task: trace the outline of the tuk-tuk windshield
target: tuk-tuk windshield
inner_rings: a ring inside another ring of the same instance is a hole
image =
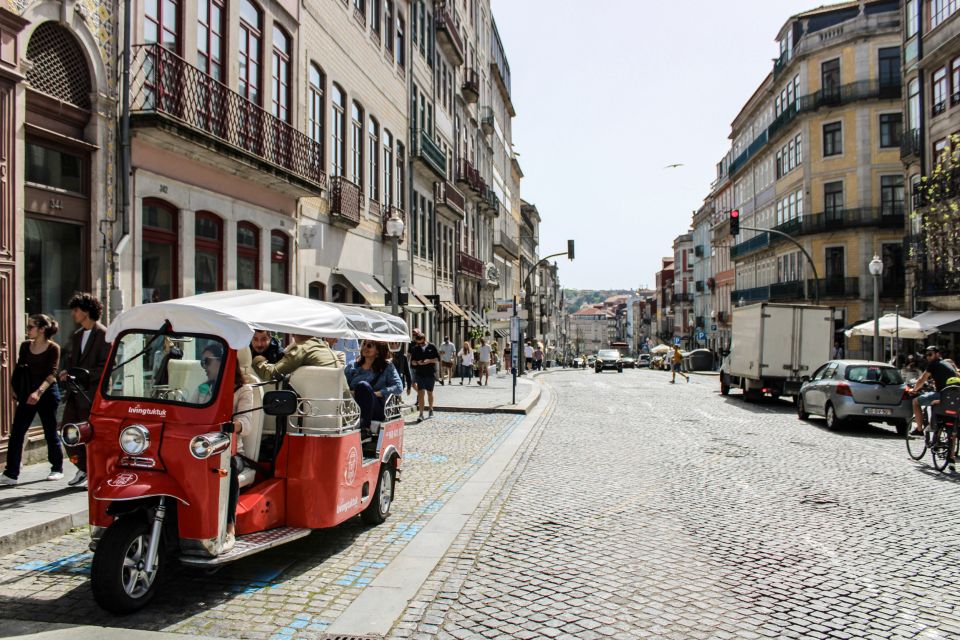
[[[208,406],[216,396],[228,348],[222,340],[209,336],[182,334],[167,334],[145,331],[131,331],[122,334],[114,351],[102,389],[103,396],[110,399],[147,400],[198,406]]]

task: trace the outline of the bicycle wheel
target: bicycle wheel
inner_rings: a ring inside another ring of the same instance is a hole
[[[942,472],[946,468],[949,455],[950,446],[949,437],[949,430],[941,426],[937,426],[932,436],[930,448],[933,464],[936,469]]]
[[[908,453],[913,460],[921,460],[927,451],[926,434],[921,432],[919,435],[913,433],[916,424],[915,419],[911,418],[907,425],[905,437]]]

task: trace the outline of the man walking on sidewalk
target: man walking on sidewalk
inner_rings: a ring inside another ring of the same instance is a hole
[[[441,359],[440,368],[440,383],[442,387],[447,382],[451,382],[452,378],[452,373],[454,365],[454,357],[457,350],[454,344],[450,341],[449,337],[444,337],[444,341],[440,346],[439,351]]]
[[[485,379],[488,387],[489,384],[489,369],[491,365],[491,355],[492,351],[490,345],[488,345],[485,338],[481,338],[480,342],[480,346],[478,350],[479,356],[479,360],[478,385],[483,386]]]
[[[414,370],[415,384],[417,388],[419,416],[417,422],[421,422],[424,418],[424,396],[426,395],[429,402],[429,417],[433,418],[434,408],[434,392],[436,367],[440,360],[440,356],[436,347],[427,341],[425,335],[418,329],[413,329],[413,335],[415,343],[410,352],[410,363]]]
[[[675,383],[677,374],[681,375],[689,384],[689,376],[683,373],[681,369],[683,359],[682,354],[678,345],[675,345],[673,353],[671,357],[672,363],[672,371],[673,373],[671,383]]]
[[[86,385],[80,387],[83,393],[75,392],[69,385],[61,424],[75,423],[85,421],[89,418],[92,398],[108,359],[110,346],[106,339],[106,327],[99,322],[102,312],[102,304],[97,298],[88,293],[82,293],[74,296],[68,303],[72,318],[80,327],[71,337],[71,350],[60,374],[60,380],[66,382],[70,368],[81,368],[89,371],[89,380]],[[71,486],[83,487],[86,483],[86,445],[66,446],[69,458],[78,468],[77,474],[67,483]]]

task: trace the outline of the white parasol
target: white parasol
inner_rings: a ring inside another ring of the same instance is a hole
[[[922,339],[939,331],[935,328],[923,325],[915,320],[907,318],[892,313],[883,315],[879,321],[879,333],[881,338]],[[874,321],[870,320],[849,329],[844,332],[847,337],[860,336],[874,336]]]

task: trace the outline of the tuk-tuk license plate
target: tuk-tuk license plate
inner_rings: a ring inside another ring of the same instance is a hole
[[[888,416],[892,415],[892,409],[878,408],[869,407],[864,409],[864,414],[869,415]]]

